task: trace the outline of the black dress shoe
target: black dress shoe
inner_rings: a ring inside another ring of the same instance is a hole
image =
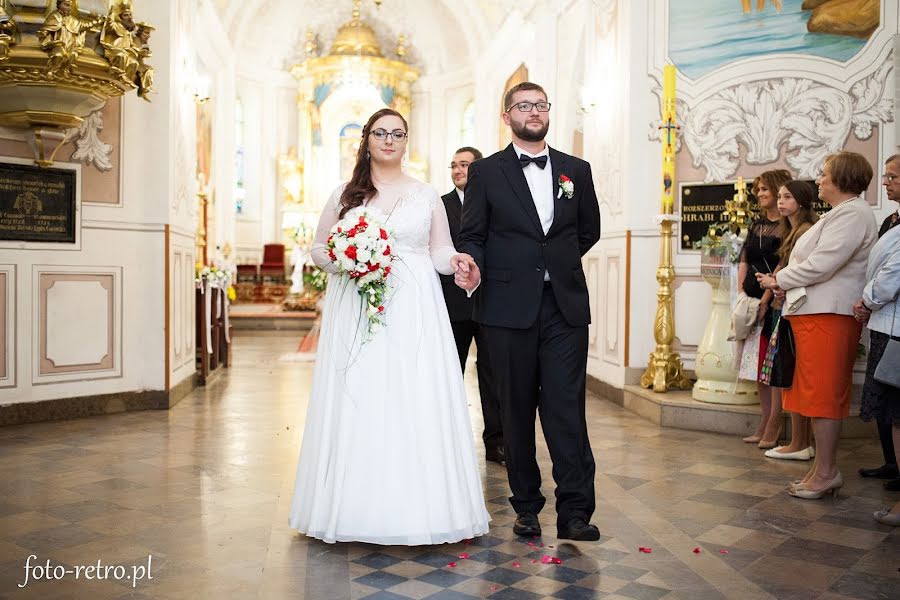
[[[573,518],[564,525],[558,527],[558,539],[569,539],[579,541],[597,541],[600,537],[599,529],[595,526],[588,523],[582,518]]]
[[[869,469],[860,468],[858,472],[862,477],[884,479],[894,479],[900,476],[897,465],[891,464],[886,464],[877,468]]]
[[[513,533],[519,536],[530,537],[541,536],[541,527],[537,515],[533,513],[524,512],[519,514],[513,526]]]
[[[886,481],[883,485],[884,488],[889,491],[900,491],[900,478],[896,478],[891,480]]]
[[[485,457],[487,461],[493,462],[501,464],[505,464],[505,452],[503,446],[496,446],[492,447],[486,447],[485,453]]]

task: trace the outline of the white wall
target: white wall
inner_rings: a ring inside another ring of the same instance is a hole
[[[166,390],[194,375],[194,293],[195,234],[197,219],[194,173],[196,144],[194,91],[198,72],[211,78],[213,94],[227,100],[220,103],[216,111],[215,182],[218,194],[217,234],[221,243],[234,240],[232,187],[233,139],[231,126],[234,94],[233,57],[211,1],[175,0],[142,4],[140,17],[158,27],[151,41],[158,93],[149,104],[130,93],[123,99],[121,153],[122,185],[119,205],[82,204],[79,248],[71,250],[2,247],[0,251],[0,273],[6,275],[6,303],[13,318],[9,337],[14,376],[0,381],[0,404],[150,390]],[[212,35],[196,36],[201,28]]]

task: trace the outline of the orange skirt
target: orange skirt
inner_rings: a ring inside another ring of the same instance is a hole
[[[782,390],[783,409],[805,416],[835,419],[843,419],[849,415],[852,389],[852,373],[856,358],[862,327],[852,316],[832,314],[815,314],[788,317],[793,330],[796,346],[796,365],[792,388]]]

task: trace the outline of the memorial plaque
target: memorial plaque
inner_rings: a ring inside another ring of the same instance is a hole
[[[76,243],[76,194],[77,176],[74,170],[46,168],[28,165],[0,163],[0,241],[17,241],[51,243]]]
[[[707,233],[711,225],[717,225],[724,220],[722,214],[725,209],[725,202],[732,199],[735,194],[735,182],[714,184],[684,184],[680,186],[681,211],[680,237],[682,250],[694,250],[694,244],[702,239]],[[749,187],[752,182],[752,178],[747,180],[748,188],[748,194],[755,205],[755,201],[749,191]]]
[[[724,220],[722,214],[725,209],[725,202],[732,199],[735,194],[735,181],[730,183],[710,184],[684,184],[680,185],[681,212],[680,237],[682,250],[695,250],[694,244],[702,239],[707,233],[711,225],[717,225]],[[820,216],[832,209],[830,205],[816,198],[813,204],[813,208]],[[756,207],[756,200],[749,190],[754,178],[745,178],[748,188],[748,196],[752,204]],[[814,192],[818,192],[814,181],[808,180]]]

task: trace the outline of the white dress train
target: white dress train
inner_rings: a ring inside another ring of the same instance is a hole
[[[346,277],[331,273],[325,299],[313,380],[289,520],[290,527],[326,542],[356,541],[388,545],[418,545],[454,542],[485,534],[489,528],[463,382],[447,312],[436,271],[451,274],[450,259],[454,253],[442,200],[433,188],[411,178],[401,185],[380,187],[378,195],[365,206],[353,209],[348,216],[367,212],[392,229],[398,260],[393,264],[385,310],[385,325],[369,342],[361,343],[364,322],[359,294]],[[320,219],[312,256],[317,265],[333,271],[324,246],[330,229],[338,221],[340,187],[334,192]]]

